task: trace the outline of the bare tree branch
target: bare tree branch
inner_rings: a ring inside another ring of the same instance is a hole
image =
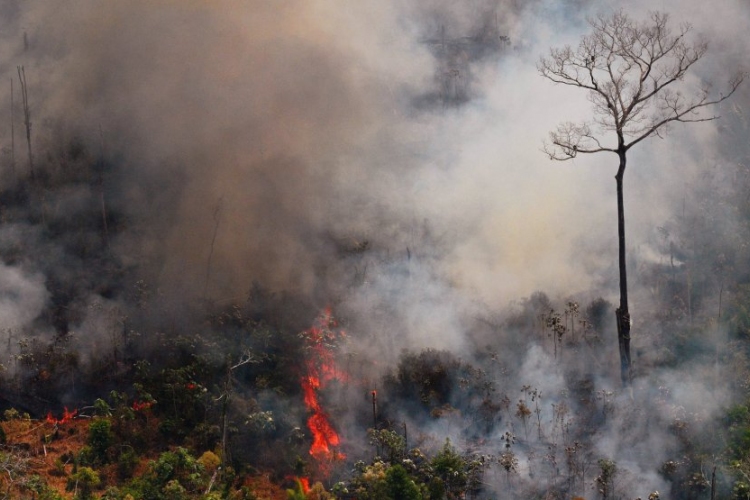
[[[682,24],[674,34],[668,25],[669,15],[657,12],[652,13],[647,21],[639,23],[620,11],[608,17],[600,16],[589,20],[593,33],[583,37],[577,48],[565,46],[561,49],[552,48],[548,56],[540,59],[538,69],[543,76],[553,82],[587,90],[596,116],[597,133],[615,131],[618,139],[618,147],[625,151],[673,122],[693,123],[712,120],[717,117],[699,115],[700,110],[724,101],[734,93],[744,79],[744,74],[733,78],[726,92],[712,98],[705,89],[687,95],[670,90],[672,86],[682,82],[686,74],[706,53],[709,45],[703,39],[691,42],[687,38],[693,28],[688,24]],[[586,127],[586,134],[570,124],[564,124],[551,135],[551,141],[543,150],[552,159],[564,161],[575,157],[576,153],[590,153],[615,150],[601,146],[600,140],[588,130],[589,124],[581,124],[576,127]]]
[[[665,95],[664,99],[670,114],[652,124],[637,137],[625,146],[626,150],[645,139],[653,135],[660,129],[672,122],[692,123],[716,120],[719,116],[714,115],[710,116],[698,116],[697,113],[704,108],[718,104],[732,96],[742,83],[744,81],[745,75],[741,73],[734,77],[729,86],[729,91],[725,94],[720,94],[717,98],[709,99],[707,90],[697,100],[687,104],[682,104],[679,93],[670,99],[669,94]]]

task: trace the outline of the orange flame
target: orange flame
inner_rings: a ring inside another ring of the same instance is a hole
[[[310,492],[310,479],[307,477],[303,477],[288,475],[284,477],[286,480],[293,481],[294,483],[299,485],[299,489],[306,495]]]
[[[132,405],[132,409],[135,411],[140,411],[148,409],[152,407],[153,406],[153,402],[140,402],[136,400],[135,400]]]
[[[298,478],[302,489],[302,492],[306,494],[309,493],[310,489],[310,483],[309,478],[303,477]]]
[[[49,412],[46,417],[46,422],[53,425],[57,425],[66,423],[76,417],[78,413],[77,409],[71,412],[69,411],[67,407],[64,407],[63,415],[61,419],[56,419],[52,414],[52,412]]]
[[[301,337],[305,340],[309,355],[305,363],[306,372],[301,381],[305,404],[311,414],[306,423],[314,438],[309,453],[315,459],[322,474],[328,475],[330,465],[333,461],[342,459],[346,456],[336,449],[340,444],[340,438],[330,422],[327,414],[323,408],[318,397],[318,392],[326,386],[328,382],[335,379],[346,380],[345,374],[336,367],[333,349],[340,338],[345,337],[345,333],[337,328],[337,323],[332,315],[330,307],[327,307],[319,316],[312,327],[302,333]]]

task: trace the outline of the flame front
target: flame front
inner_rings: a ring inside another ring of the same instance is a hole
[[[132,404],[132,409],[135,411],[143,411],[148,409],[152,407],[153,406],[153,402],[140,402],[136,399]]]
[[[49,412],[46,417],[46,422],[53,425],[57,425],[66,423],[76,417],[78,413],[77,409],[70,412],[65,406],[62,418],[57,419],[53,416],[52,412]]]
[[[310,479],[302,477],[304,478],[299,478],[303,493],[307,494],[308,492],[309,494],[310,488],[309,480]]]
[[[332,380],[345,380],[345,374],[337,369],[333,352],[337,342],[344,337],[345,333],[339,329],[329,307],[324,310],[316,320],[314,326],[300,334],[305,342],[308,355],[305,364],[306,372],[301,381],[305,404],[311,414],[307,421],[308,428],[312,434],[313,440],[309,453],[315,460],[321,473],[326,476],[330,471],[331,462],[345,458],[344,454],[337,450],[341,442],[338,434],[330,422],[328,414],[322,407],[318,393]]]

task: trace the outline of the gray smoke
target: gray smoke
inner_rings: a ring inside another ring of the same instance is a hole
[[[615,458],[650,489],[668,488],[654,472],[675,448],[675,437],[664,430],[681,410],[707,423],[731,397],[719,385],[724,368],[705,365],[689,373],[656,366],[661,358],[654,356],[631,397],[617,388],[612,331],[585,361],[569,353],[564,367],[550,352],[549,338],[517,340],[517,330],[498,326],[522,309],[523,298],[543,289],[558,305],[569,299],[616,298],[615,156],[580,157],[564,165],[550,162],[540,150],[543,138],[560,122],[590,117],[586,95],[541,79],[535,65],[551,46],[576,43],[587,30],[586,16],[621,8],[639,18],[652,8],[671,12],[675,23],[690,21],[713,47],[685,85],[712,81],[721,89],[735,68],[750,66],[740,41],[750,27],[750,11],[744,2],[518,2],[513,0],[352,2],[316,1],[228,1],[224,2],[140,0],[125,2],[8,0],[0,8],[0,83],[15,78],[16,66],[23,65],[28,77],[36,163],[44,171],[80,166],[59,144],[75,144],[113,167],[102,181],[109,210],[122,214],[109,248],[157,294],[182,305],[202,296],[221,303],[244,300],[253,282],[274,291],[294,291],[322,304],[334,300],[359,340],[355,350],[381,362],[372,372],[383,374],[393,368],[402,349],[443,348],[471,360],[477,345],[496,345],[507,365],[494,382],[510,395],[529,384],[545,394],[543,420],[554,422],[551,403],[564,401],[569,373],[593,380],[592,394],[613,393],[606,420],[592,439],[594,455]],[[654,353],[667,333],[643,320],[654,313],[636,270],[669,257],[655,230],[679,214],[704,171],[747,146],[739,140],[728,153],[721,121],[674,128],[665,140],[651,139],[632,151],[626,185],[629,249],[631,253],[635,348]],[[66,256],[50,251],[41,269],[20,262],[2,264],[1,328],[30,328],[50,294],[47,269],[77,269]],[[102,297],[96,289],[78,305],[87,313],[72,322],[92,355],[105,348],[120,318],[120,297]],[[57,217],[74,216],[85,194],[73,190],[57,195],[45,209]],[[20,115],[16,115],[14,156],[17,175],[27,175]],[[745,88],[717,113],[743,117],[750,97]],[[10,129],[0,125],[4,174],[10,171]],[[42,236],[19,227],[25,245],[44,245]],[[459,437],[458,427],[440,422],[434,432]],[[9,87],[0,100],[1,116],[10,116]],[[720,334],[709,330],[706,349],[719,349]],[[662,405],[654,405],[653,384],[666,387]],[[535,463],[526,456],[520,475],[526,483]]]

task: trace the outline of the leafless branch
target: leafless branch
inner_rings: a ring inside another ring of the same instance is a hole
[[[617,152],[613,149],[604,147],[599,140],[592,132],[588,124],[577,125],[571,122],[567,122],[558,126],[556,131],[550,133],[550,142],[544,144],[544,151],[551,159],[562,161],[575,158],[579,153],[586,154],[595,153],[604,151]]]
[[[263,361],[267,358],[265,354],[258,354],[250,350],[244,352],[238,362],[229,368],[230,372],[246,364],[255,364],[259,363]]]
[[[717,117],[700,113],[706,108],[724,101],[735,92],[744,79],[744,75],[738,75],[730,81],[728,90],[713,98],[707,89],[684,92],[671,87],[684,87],[681,83],[688,72],[706,53],[708,45],[705,40],[688,41],[692,28],[689,24],[683,24],[674,32],[669,28],[667,14],[657,12],[651,14],[648,20],[638,23],[621,11],[609,16],[600,16],[588,20],[593,32],[582,38],[577,48],[566,46],[561,49],[551,49],[549,55],[540,59],[538,69],[543,76],[553,82],[587,90],[595,113],[594,123],[599,133],[615,131],[618,142],[617,149],[603,147],[597,137],[591,132],[589,123],[563,124],[550,134],[550,142],[545,144],[544,151],[552,160],[569,160],[579,153],[624,152],[644,139],[658,134],[672,122],[692,123],[712,120]]]

